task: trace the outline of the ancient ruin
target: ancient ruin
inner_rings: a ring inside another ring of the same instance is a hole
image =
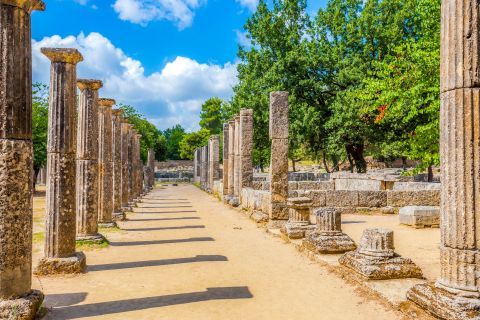
[[[212,188],[213,190],[214,181],[219,178],[219,135],[214,135],[209,138],[208,148],[209,152],[208,153],[208,180],[207,189],[211,192]]]
[[[124,220],[124,215],[122,211],[122,165],[123,167],[122,158],[122,120],[123,110],[119,109],[115,109],[112,111],[113,119],[113,132],[112,145],[113,149],[112,153],[113,159],[113,217],[114,220]]]
[[[303,246],[316,253],[325,254],[345,253],[346,252],[355,250],[357,247],[353,240],[349,236],[342,232],[341,225],[341,215],[339,211],[334,208],[321,208],[315,211],[316,223],[316,230],[308,233],[303,241]]]
[[[131,126],[125,118],[123,118],[121,127],[122,145],[122,211],[123,213],[131,211],[131,207],[129,205],[129,191],[130,193],[129,184],[130,175],[129,166],[129,133]]]
[[[315,227],[310,224],[310,214],[312,202],[309,198],[303,197],[298,198],[290,198],[287,200],[287,204],[289,211],[289,219],[285,225],[281,228],[281,232],[286,235],[290,239],[299,239],[304,238],[306,233],[314,229]]]
[[[99,147],[99,133],[98,124],[99,120],[98,103],[98,91],[102,86],[102,82],[98,80],[86,80],[77,80],[77,85],[80,90],[79,107],[77,125],[76,178],[77,241],[103,242],[105,240],[102,235],[98,233],[98,211],[99,177],[99,165],[98,161]]]
[[[43,294],[39,291],[31,290],[32,252],[32,176],[33,161],[32,138],[32,83],[31,48],[30,42],[31,26],[30,13],[35,10],[45,10],[45,5],[41,0],[35,1],[0,1],[0,49],[1,53],[0,66],[0,85],[1,89],[0,102],[0,264],[0,318],[9,319],[14,317],[33,318],[43,299]]]
[[[363,234],[357,250],[345,253],[339,260],[341,264],[353,270],[362,276],[368,279],[373,280],[397,279],[404,278],[422,278],[422,272],[420,268],[413,263],[410,259],[401,257],[394,252],[394,242],[393,231],[386,229],[366,229]]]
[[[48,171],[46,199],[46,227],[45,256],[38,264],[35,273],[45,275],[63,273],[79,273],[84,271],[86,266],[86,256],[81,252],[76,252],[76,204],[75,193],[70,190],[76,183],[76,81],[76,66],[84,57],[75,49],[65,49],[43,48],[41,52],[51,60],[51,72],[48,139],[47,152],[47,165]]]

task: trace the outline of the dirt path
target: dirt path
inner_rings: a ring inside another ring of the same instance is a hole
[[[47,296],[45,306],[52,309],[46,319],[243,319],[319,319],[324,320],[343,319],[402,319],[399,314],[384,308],[380,303],[360,297],[350,286],[300,255],[293,247],[271,237],[257,227],[238,211],[230,209],[190,184],[155,190],[149,199],[129,217],[129,221],[120,224],[124,231],[107,234],[112,244],[108,249],[87,252],[88,273],[79,276],[55,278],[34,278],[34,287],[42,289]]]

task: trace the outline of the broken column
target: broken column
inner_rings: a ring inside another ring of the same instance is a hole
[[[32,122],[32,111],[31,30],[30,13],[34,10],[44,10],[45,6],[42,1],[0,0],[0,7],[0,93],[0,248],[0,318],[7,319],[21,318],[26,319],[33,319],[43,300],[43,293],[31,290],[32,250],[32,181],[33,177]]]
[[[129,203],[129,167],[128,163],[129,159],[128,155],[129,145],[129,132],[131,127],[127,119],[123,118],[122,121],[121,131],[122,141],[122,212],[124,213],[131,210]]]
[[[113,153],[112,151],[113,159],[113,219],[118,220],[124,220],[124,215],[122,212],[122,165],[123,167],[122,158],[122,118],[123,110],[119,109],[112,110],[113,118],[113,136],[112,140],[113,144]]]
[[[441,187],[440,226],[441,232],[440,257],[441,275],[435,284],[425,284],[416,286],[407,293],[408,298],[438,317],[445,319],[480,319],[480,204],[480,159],[479,154],[480,136],[478,131],[480,120],[480,75],[479,71],[480,37],[480,17],[478,13],[480,6],[479,1],[442,0],[442,23],[440,66],[440,133]]]
[[[218,135],[214,135],[209,138],[209,158],[208,165],[209,163],[208,174],[208,189],[211,193],[213,190],[214,180],[218,180],[219,166],[219,137]]]
[[[149,175],[148,185],[150,190],[151,190],[154,188],[155,184],[155,152],[153,149],[149,149],[148,152],[148,161],[147,166],[150,168]]]
[[[76,203],[75,194],[72,190],[76,183],[76,66],[78,62],[83,61],[82,55],[75,49],[64,49],[42,48],[41,52],[51,60],[50,81],[50,90],[48,126],[47,161],[48,173],[46,195],[46,204],[45,243],[44,258],[39,261],[35,274],[41,275],[71,273],[80,273],[84,271],[86,266],[86,256],[81,252],[76,252]]]
[[[98,155],[99,151],[98,106],[98,91],[102,86],[102,82],[98,80],[78,80],[77,85],[80,90],[77,125],[76,177],[76,194],[77,240],[81,241],[96,242],[102,242],[106,239],[98,232],[98,204],[99,182],[99,174]]]
[[[226,199],[228,202],[234,195],[234,191],[235,177],[234,173],[235,159],[235,122],[236,121],[232,120],[228,122],[228,164],[228,196]]]
[[[222,176],[223,188],[222,193],[224,197],[228,195],[229,182],[228,177],[228,168],[229,156],[228,152],[229,144],[229,125],[230,124],[226,123],[223,126],[223,178]]]
[[[350,237],[342,232],[341,225],[341,214],[336,208],[321,208],[315,211],[316,221],[316,227],[315,231],[308,233],[303,241],[303,246],[313,252],[324,254],[336,254],[356,250],[356,245]]]
[[[251,188],[253,185],[253,158],[252,160],[253,152],[253,110],[249,109],[243,109],[240,111],[240,115],[239,146],[240,158],[239,165],[239,182],[240,196],[242,188]]]
[[[289,219],[287,223],[281,228],[281,232],[285,235],[290,239],[300,239],[305,237],[306,232],[314,230],[314,226],[310,224],[310,211],[312,204],[312,200],[303,196],[298,198],[292,198],[288,199],[287,204],[289,211]]]
[[[414,264],[412,260],[402,257],[394,252],[394,242],[393,231],[379,228],[377,229],[372,228],[364,230],[358,250],[345,253],[339,260],[340,264],[349,268],[366,278],[372,280],[400,279],[403,278],[422,278],[422,272],[420,268]]]
[[[270,116],[269,133],[271,141],[270,187],[270,194],[271,198],[270,202],[269,223],[270,227],[280,227],[288,218],[287,197],[288,199],[288,160],[289,142],[288,138],[289,134],[289,119],[288,92],[272,92],[270,95]]]
[[[113,220],[113,202],[114,198],[113,189],[113,131],[112,108],[116,100],[103,98],[98,100],[99,110],[99,194],[98,217],[99,226],[105,228],[111,228],[116,227],[116,223]]]

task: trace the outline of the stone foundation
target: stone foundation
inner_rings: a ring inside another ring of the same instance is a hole
[[[408,206],[400,209],[399,213],[399,217],[400,223],[411,226],[415,228],[423,228],[427,227],[438,228],[440,224],[440,211],[438,207],[420,206]]]
[[[0,300],[0,319],[30,320],[34,319],[43,302],[44,296],[41,292],[36,290],[32,290],[28,295],[25,295],[17,299],[5,300]]]
[[[407,294],[408,299],[414,302],[434,316],[450,320],[467,320],[480,319],[480,299],[465,298],[451,293],[443,289],[437,288],[432,284],[419,284],[410,289]]]
[[[87,242],[95,244],[99,244],[104,242],[107,241],[105,237],[103,235],[99,234],[91,236],[77,236],[76,241],[79,242],[77,241]]]
[[[101,228],[116,228],[118,227],[116,222],[111,222],[109,223],[98,223],[98,227]]]
[[[114,219],[112,220],[119,221],[125,221],[126,219],[126,214],[123,212],[119,212],[117,213],[113,213],[112,218]]]
[[[86,255],[82,252],[76,252],[74,256],[66,258],[44,258],[40,260],[38,265],[33,274],[40,275],[47,275],[66,274],[70,274],[83,273],[86,268]]]

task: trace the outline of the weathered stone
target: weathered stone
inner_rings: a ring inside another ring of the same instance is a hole
[[[310,190],[311,191],[306,191],[306,194],[304,195],[312,200],[312,206],[315,207],[325,207],[326,205],[326,197],[327,191],[322,191]]]
[[[290,239],[300,239],[305,237],[305,233],[314,229],[314,226],[310,224],[310,210],[312,205],[312,201],[308,198],[302,197],[300,198],[289,198],[287,202],[289,213],[289,219],[286,224],[282,227],[280,231]]]
[[[155,184],[155,152],[153,149],[149,149],[148,152],[148,161],[147,165],[150,169],[149,182],[149,188],[152,189],[154,188]]]
[[[113,220],[113,202],[114,198],[113,189],[113,132],[112,111],[112,107],[116,102],[112,99],[98,99],[99,109],[99,153],[98,157],[99,165],[99,175],[98,179],[99,183],[98,218],[98,222],[104,226],[116,225]]]
[[[302,190],[334,190],[334,182],[332,181],[300,181],[298,182],[297,183],[297,189]]]
[[[360,207],[376,207],[378,208],[387,206],[387,193],[384,191],[358,191],[358,202],[357,206]]]
[[[413,263],[410,259],[401,257],[394,252],[393,237],[393,231],[386,229],[366,229],[363,234],[360,243],[359,248],[355,251],[345,253],[339,260],[340,264],[353,270],[362,276],[368,279],[373,280],[397,279],[404,278],[422,278],[422,272],[420,268]]]
[[[316,227],[315,231],[308,233],[302,243],[305,248],[316,253],[328,254],[332,254],[348,252],[356,249],[356,245],[350,237],[342,232],[341,225],[341,213],[334,208],[322,208],[315,211],[316,221]]]
[[[37,290],[32,290],[24,294],[19,297],[12,299],[4,299],[0,300],[0,319],[4,319],[27,320],[31,320],[36,318],[37,312],[40,308],[44,299],[43,293]]]
[[[270,114],[269,131],[270,139],[288,139],[289,135],[289,112],[288,99],[289,95],[288,92],[271,92],[270,95]]]
[[[230,124],[226,123],[223,126],[223,178],[222,176],[223,184],[223,188],[222,192],[224,196],[229,194],[228,190],[229,186],[228,172],[229,168],[228,163],[229,165],[229,125]]]
[[[408,191],[387,191],[387,205],[395,207],[402,207],[415,205],[418,206],[440,206],[440,190],[430,190]]]
[[[129,147],[129,133],[131,126],[126,119],[122,119],[121,131],[122,141],[122,201],[122,212],[131,211],[131,209],[128,204],[129,200],[129,167],[128,163],[129,159],[129,155],[128,151]]]
[[[77,158],[76,163],[77,198],[76,196],[77,222],[77,240],[92,236],[98,236],[98,160],[78,160]]]
[[[243,188],[248,188],[252,187],[253,181],[253,153],[253,110],[249,109],[242,109],[240,112],[240,130],[239,139],[240,153],[239,176],[240,190]]]
[[[336,190],[360,191],[377,191],[386,190],[385,181],[368,178],[358,179],[360,178],[352,179],[347,179],[338,178],[334,179],[335,189]]]
[[[214,181],[218,179],[219,171],[219,137],[218,135],[214,135],[210,137],[209,142],[209,162],[208,160],[209,167],[208,174],[209,172],[208,181],[208,190],[212,191],[213,187]]]
[[[228,193],[226,193],[230,196],[234,196],[235,173],[234,175],[235,169],[234,171],[235,161],[235,121],[229,121],[228,126],[229,127],[228,132],[229,136],[228,141],[229,141],[228,148],[228,173],[227,171],[228,177]]]
[[[73,256],[60,258],[44,258],[40,260],[36,269],[34,273],[37,275],[49,275],[66,274],[70,274],[83,273],[86,268],[86,256],[81,252],[76,252]]]
[[[399,209],[399,219],[401,224],[409,225],[416,228],[435,227],[439,227],[440,221],[440,211],[438,207],[422,206],[409,206]]]
[[[331,207],[356,207],[358,206],[358,202],[359,196],[357,191],[326,191],[326,206]]]
[[[272,139],[271,154],[271,159],[270,176],[271,174],[270,189],[272,206],[270,214],[270,219],[286,219],[287,217],[286,203],[288,196],[288,139]]]
[[[233,120],[235,121],[234,142],[234,176],[233,180],[234,182],[234,195],[235,197],[239,197],[241,189],[240,173],[241,165],[241,157],[240,134],[240,117],[238,116]]]

